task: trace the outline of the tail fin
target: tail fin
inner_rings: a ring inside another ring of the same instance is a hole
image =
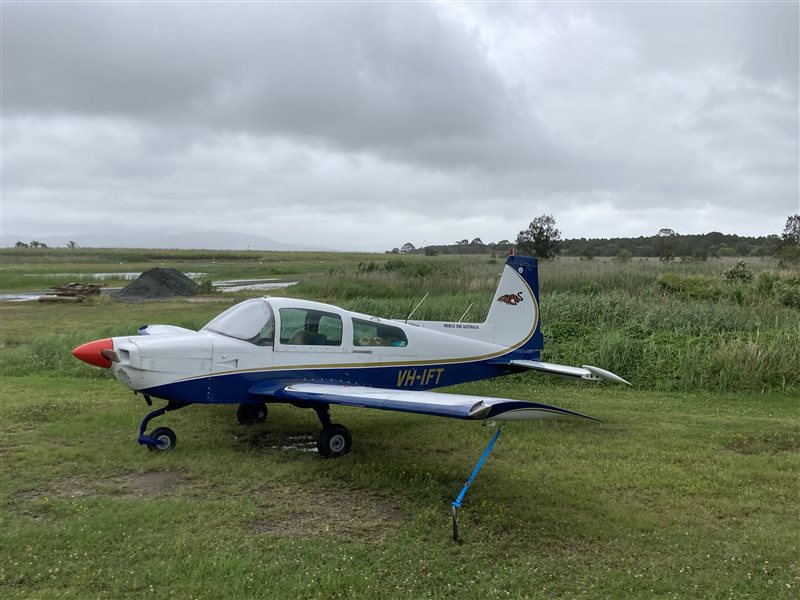
[[[493,342],[515,349],[522,357],[538,356],[543,347],[543,337],[540,330],[538,267],[538,260],[534,257],[511,255],[507,260],[485,324],[493,330]]]
[[[544,339],[539,328],[539,302],[538,263],[537,258],[511,255],[506,262],[486,320],[480,324],[466,324],[436,321],[406,321],[413,325],[444,332],[461,337],[483,341],[505,346],[515,359],[539,361]]]

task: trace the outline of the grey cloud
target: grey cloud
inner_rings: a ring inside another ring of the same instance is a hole
[[[348,150],[368,149],[408,160],[415,160],[478,164],[492,156],[484,147],[509,144],[504,123],[510,118],[526,124],[533,135],[535,126],[516,109],[496,75],[489,69],[477,39],[438,18],[430,5],[367,6],[355,11],[344,5],[319,6],[250,5],[66,5],[11,5],[5,27],[7,114],[103,114],[130,119],[155,120],[170,126],[183,123],[209,128],[296,137]],[[503,162],[513,162],[513,150]]]
[[[798,211],[797,5],[745,3],[624,4],[572,3],[495,4],[186,4],[16,3],[4,5],[3,31],[4,220],[42,227],[60,206],[90,222],[202,229],[209,220],[282,239],[279,232],[299,227],[306,215],[316,215],[317,238],[336,232],[385,243],[385,231],[410,230],[399,240],[461,237],[510,238],[536,214],[554,212],[565,235],[588,235],[584,228],[638,236],[648,213],[654,230],[666,225],[685,231],[742,226],[738,231],[779,231],[786,214]]]
[[[785,84],[788,89],[796,90],[798,79],[798,4],[786,2],[686,2],[680,3],[605,4],[601,7],[582,6],[599,20],[624,29],[625,36],[634,47],[639,60],[651,69],[669,71],[684,71],[705,63],[711,63],[735,67],[749,79],[768,84]]]

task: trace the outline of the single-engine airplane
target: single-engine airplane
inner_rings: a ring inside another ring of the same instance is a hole
[[[247,300],[230,307],[198,331],[167,325],[148,325],[140,328],[139,335],[108,338],[86,343],[72,350],[75,357],[90,364],[111,369],[114,378],[152,403],[152,397],[167,400],[167,405],[144,416],[137,441],[154,452],[174,449],[177,438],[172,430],[163,426],[145,434],[149,422],[162,414],[194,404],[238,404],[237,416],[241,424],[265,421],[269,403],[285,403],[314,410],[323,426],[316,443],[320,456],[332,458],[350,453],[352,436],[345,426],[330,422],[330,405],[341,405],[416,413],[469,420],[498,422],[578,417],[591,418],[573,411],[535,402],[432,392],[434,388],[531,370],[571,378],[629,383],[617,375],[595,366],[574,367],[540,362],[544,339],[540,331],[537,259],[512,253],[507,260],[486,320],[482,323],[389,320],[349,311],[331,305],[298,299],[266,297]]]
[[[330,459],[350,453],[352,439],[348,428],[330,421],[331,404],[407,412],[487,422],[592,417],[546,404],[508,399],[437,393],[429,389],[531,370],[582,380],[605,380],[628,384],[623,378],[594,366],[573,367],[542,362],[543,337],[540,330],[537,258],[514,255],[513,250],[505,265],[486,320],[482,323],[389,320],[349,311],[328,304],[288,298],[254,298],[232,306],[198,331],[167,325],[148,325],[140,328],[139,335],[101,339],[77,347],[72,353],[83,362],[111,369],[115,379],[142,395],[150,406],[154,397],[166,400],[168,404],[144,416],[137,441],[154,452],[174,449],[177,435],[164,426],[145,434],[149,422],[156,417],[191,404],[238,404],[237,417],[242,425],[266,420],[269,403],[286,403],[314,410],[323,426],[316,443],[319,454]],[[499,426],[452,506],[453,539],[459,541],[457,513],[468,490],[502,432]]]

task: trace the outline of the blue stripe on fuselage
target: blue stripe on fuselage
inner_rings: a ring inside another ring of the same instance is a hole
[[[387,389],[412,390],[422,390],[491,378],[517,372],[506,365],[498,364],[485,361],[458,363],[427,364],[423,366],[374,366],[306,369],[302,368],[277,370],[227,373],[208,377],[184,380],[173,383],[140,390],[144,394],[154,397],[181,402],[211,404],[232,404],[269,401],[263,396],[250,395],[250,389],[257,384],[268,387],[270,381],[281,387],[290,383],[303,382],[327,383],[366,386]]]

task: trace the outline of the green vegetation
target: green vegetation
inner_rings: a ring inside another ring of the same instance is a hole
[[[598,364],[636,381],[637,388],[667,391],[799,391],[800,383],[800,273],[767,259],[672,263],[639,259],[630,261],[561,259],[543,263],[540,269],[545,360],[575,364]],[[485,256],[422,256],[255,253],[240,262],[241,253],[219,253],[213,264],[204,262],[207,256],[185,251],[155,255],[157,263],[189,271],[210,273],[204,278],[271,277],[301,281],[296,286],[277,292],[339,304],[351,310],[392,318],[405,318],[426,293],[430,294],[414,315],[414,319],[453,320],[482,321],[486,316],[503,261]],[[79,341],[134,331],[145,321],[146,311],[100,299],[91,306],[37,306],[9,303],[4,309],[4,348],[0,374],[27,375],[41,372],[87,374],[68,354]],[[176,310],[163,320],[196,329],[235,300],[247,295],[212,294],[207,282],[208,299],[194,310]],[[41,322],[71,323],[67,331],[48,331],[33,339],[15,325],[33,316]],[[3,292],[11,291],[6,283],[26,282],[25,264],[13,262],[2,269]],[[112,262],[89,264],[69,263],[72,272],[112,272]],[[46,252],[67,252],[37,249],[44,260],[28,266],[40,278],[52,278]],[[150,267],[144,260],[150,251],[141,251],[133,264],[140,270]]]
[[[773,261],[763,260],[665,265],[657,261],[595,261],[559,260],[541,265],[542,316],[546,361],[600,365],[633,378],[639,389],[729,391],[800,391],[800,312],[779,294],[783,289],[800,290],[796,271],[775,271]],[[438,257],[434,262],[416,256],[390,260],[382,265],[376,261],[332,270],[291,289],[292,294],[338,303],[350,309],[402,319],[427,291],[431,294],[413,318],[456,320],[471,306],[466,320],[480,321],[485,318],[496,284],[497,260]],[[767,273],[755,281],[754,272]],[[469,292],[453,294],[457,288]]]
[[[80,279],[80,274],[138,272],[159,266],[173,267],[185,272],[206,273],[213,279],[246,278],[276,278],[294,281],[329,269],[351,264],[360,260],[373,259],[376,255],[353,253],[290,252],[245,252],[194,250],[176,250],[59,248],[35,249],[3,248],[0,254],[0,293],[46,289],[50,286]],[[130,281],[109,275],[102,280],[110,285],[125,285]]]
[[[167,455],[153,455],[134,443],[138,422],[148,408],[100,370],[74,361],[69,350],[87,340],[134,332],[140,324],[162,322],[196,329],[236,300],[259,293],[211,294],[198,300],[122,305],[102,297],[83,304],[0,303],[0,512],[0,593],[5,598],[95,597],[304,598],[366,597],[569,598],[674,597],[795,598],[800,585],[798,522],[800,490],[800,319],[798,270],[767,259],[660,263],[634,258],[630,261],[558,259],[540,267],[546,361],[604,366],[632,381],[635,387],[578,384],[529,373],[461,386],[449,391],[545,401],[602,418],[604,423],[570,422],[510,424],[466,500],[461,519],[463,546],[450,540],[449,506],[492,432],[473,423],[347,408],[335,408],[334,415],[354,432],[354,450],[346,459],[325,461],[302,449],[311,445],[319,427],[314,414],[288,406],[273,406],[266,425],[237,427],[232,406],[192,407],[157,420],[179,432],[178,448]],[[403,319],[427,291],[430,295],[413,318],[452,319],[483,320],[491,302],[503,259],[484,255],[460,256],[162,252],[39,248],[3,251],[0,285],[3,293],[32,288],[26,273],[50,281],[50,274],[136,271],[160,265],[209,274],[210,278],[278,277],[302,283],[275,293],[319,299],[367,313]]]

